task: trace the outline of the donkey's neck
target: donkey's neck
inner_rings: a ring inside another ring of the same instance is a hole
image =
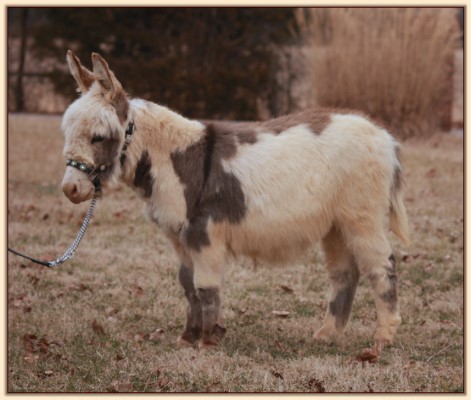
[[[204,133],[204,125],[197,121],[188,119],[164,107],[151,102],[139,99],[135,99],[130,102],[131,106],[131,118],[135,126],[135,130],[131,139],[131,143],[125,153],[125,158],[122,177],[127,183],[134,178],[135,169],[146,150],[153,162],[157,165],[163,163],[170,162],[170,154],[177,151],[182,151],[192,144],[200,140]]]
[[[168,153],[184,149],[200,139],[204,133],[204,125],[197,121],[188,119],[169,109],[151,102],[146,101],[139,99],[131,100],[131,110],[137,128],[143,130],[141,138],[146,140],[146,145],[150,147],[154,147],[161,152]]]
[[[176,227],[181,226],[186,218],[186,204],[182,185],[173,168],[171,154],[185,149],[201,139],[205,132],[204,125],[197,121],[187,119],[176,113],[166,108],[153,103],[142,100],[131,100],[131,117],[135,125],[135,129],[130,143],[124,154],[124,160],[122,170],[122,180],[135,189],[146,202],[149,216],[163,227],[175,231]]]

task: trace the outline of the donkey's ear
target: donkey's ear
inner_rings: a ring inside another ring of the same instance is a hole
[[[115,97],[114,96],[122,87],[120,83],[117,79],[114,74],[110,69],[106,61],[97,53],[92,53],[93,73],[96,79],[102,87],[105,93],[111,98]]]
[[[71,73],[78,85],[78,88],[80,92],[84,93],[88,90],[95,80],[93,73],[86,68],[81,65],[80,61],[76,55],[70,50],[68,50],[67,55],[67,60],[69,67]]]

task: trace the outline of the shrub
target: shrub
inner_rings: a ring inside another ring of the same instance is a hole
[[[426,135],[436,130],[439,118],[443,116],[444,107],[451,109],[451,79],[454,51],[458,42],[459,33],[455,9],[449,8],[352,8],[318,9],[301,9],[297,19],[307,41],[315,47],[312,68],[317,103],[322,106],[343,107],[359,109],[381,120],[396,134],[403,137]]]

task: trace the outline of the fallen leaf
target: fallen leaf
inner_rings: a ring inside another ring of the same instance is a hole
[[[149,335],[149,340],[153,340],[160,339],[164,334],[164,330],[160,328],[157,328],[156,330]]]
[[[313,378],[308,381],[308,388],[312,390],[312,389],[316,389],[314,390],[319,393],[323,393],[327,391],[326,390],[324,386],[324,382],[319,380],[315,378]]]
[[[129,293],[134,295],[135,296],[141,296],[145,293],[144,292],[143,288],[136,284],[133,284],[131,287],[131,291]]]
[[[143,333],[141,332],[134,335],[134,341],[139,342],[141,342],[145,340],[149,340],[150,336],[148,333]]]
[[[410,360],[403,368],[407,370],[413,367],[414,365],[415,367],[416,362],[412,360]]]
[[[38,343],[38,347],[40,352],[45,354],[48,353],[50,345],[51,345],[45,338],[41,338]]]
[[[54,373],[54,371],[50,370],[46,370],[48,371],[44,371],[44,375],[47,376],[52,376]]]
[[[37,336],[32,334],[25,334],[23,337],[23,346],[26,352],[30,352],[31,353],[35,352],[35,344],[37,340]]]
[[[113,216],[119,221],[125,220],[124,219],[124,211],[118,211],[113,214]]]
[[[238,307],[237,312],[241,315],[245,314],[248,308],[246,307],[244,308],[239,308]]]
[[[27,275],[31,282],[33,286],[36,286],[40,279],[37,276],[30,273],[30,274]]]
[[[83,292],[87,290],[92,291],[90,287],[91,286],[86,285],[82,283],[77,284],[75,283],[68,288],[71,290],[77,291],[79,292]]]
[[[355,360],[359,362],[377,363],[380,359],[380,351],[379,351],[375,348],[371,349],[364,349],[361,354],[356,357]]]
[[[409,258],[409,254],[405,252],[401,252],[400,255],[401,261],[406,262],[407,262]]]
[[[119,311],[119,310],[113,307],[107,307],[105,310],[106,315],[110,316],[113,315],[117,314]]]
[[[289,293],[293,293],[293,289],[290,287],[286,285],[280,285],[281,289],[282,289],[286,292]]]
[[[276,371],[272,370],[271,371],[270,370],[271,374],[277,378],[278,378],[283,380],[284,379],[282,374]]]
[[[286,311],[273,310],[272,313],[272,315],[282,318],[287,318],[290,314],[290,312]]]
[[[94,332],[98,335],[104,335],[105,333],[105,331],[102,325],[100,324],[95,320],[93,320],[92,324],[92,328]]]

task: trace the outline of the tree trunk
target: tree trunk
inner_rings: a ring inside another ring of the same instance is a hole
[[[22,8],[20,16],[20,30],[21,40],[20,44],[19,65],[17,73],[16,92],[16,112],[24,111],[24,91],[23,82],[25,62],[25,58],[27,42],[27,28],[28,8]]]

